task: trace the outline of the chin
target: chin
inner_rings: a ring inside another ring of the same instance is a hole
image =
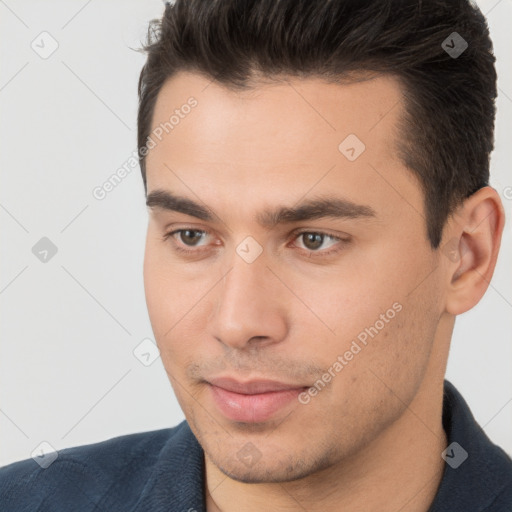
[[[209,458],[216,467],[224,474],[230,478],[239,482],[255,484],[260,483],[281,483],[299,480],[326,469],[332,466],[335,462],[330,455],[325,455],[315,459],[313,456],[309,461],[292,455],[288,455],[276,456],[275,451],[269,449],[269,454],[261,453],[261,458],[255,463],[247,465],[238,460],[228,459],[222,457],[216,457],[208,454]]]

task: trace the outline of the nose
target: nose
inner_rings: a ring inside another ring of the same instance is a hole
[[[217,288],[216,303],[213,307],[209,329],[212,336],[227,347],[245,349],[265,346],[278,343],[286,338],[288,327],[288,314],[285,306],[291,302],[283,295],[289,292],[267,266],[263,253],[255,262],[248,263],[237,255],[233,259],[231,268]]]

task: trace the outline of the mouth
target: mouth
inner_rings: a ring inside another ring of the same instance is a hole
[[[213,401],[219,411],[229,420],[247,423],[260,423],[269,419],[297,399],[298,395],[310,387],[297,384],[291,384],[268,380],[257,380],[241,382],[231,378],[217,378],[206,381]]]

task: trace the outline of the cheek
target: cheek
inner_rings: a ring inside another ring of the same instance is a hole
[[[425,280],[433,268],[424,253],[418,254],[411,265],[414,255],[408,254],[406,258],[400,257],[400,252],[390,247],[387,253],[380,246],[378,252],[351,262],[350,272],[342,271],[333,275],[318,288],[307,287],[305,282],[298,292],[304,296],[324,325],[314,319],[302,326],[311,330],[315,323],[322,328],[324,341],[322,347],[324,363],[330,365],[341,355],[347,354],[349,374],[354,377],[372,368],[379,369],[392,380],[402,379],[396,373],[421,373],[428,361],[429,354],[434,338],[439,314],[436,296],[437,291],[436,272],[432,273],[429,278]],[[329,326],[331,333],[326,329],[325,325]]]
[[[144,285],[147,308],[153,332],[165,367],[168,372],[172,369],[173,373],[187,367],[192,362],[197,346],[204,337],[202,333],[204,329],[203,323],[196,321],[197,315],[204,315],[203,309],[207,302],[204,298],[205,293],[212,285],[202,272],[200,278],[191,280],[184,277],[179,265],[173,264],[164,242],[149,231],[146,243],[144,262]],[[198,325],[203,326],[199,333]]]
[[[156,227],[149,225],[146,241],[143,273],[144,271],[144,284],[146,299],[150,317],[158,321],[163,317],[167,318],[166,323],[173,321],[168,315],[173,313],[186,298],[188,294],[184,293],[185,281],[180,274],[180,267],[172,262],[171,257],[169,242],[163,241]]]
[[[159,259],[155,241],[153,241],[148,233],[146,243],[143,269],[145,296],[149,315],[155,335],[158,337],[158,333],[161,327],[161,320],[164,316],[165,311],[166,299],[168,292],[166,284],[166,278],[162,263]]]
[[[147,308],[154,334],[159,345],[172,331],[173,326],[178,320],[183,301],[183,292],[179,288],[180,281],[168,259],[165,248],[165,243],[154,234],[153,230],[149,229],[146,241],[144,263],[144,285]]]

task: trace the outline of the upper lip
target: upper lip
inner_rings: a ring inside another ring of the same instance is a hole
[[[235,379],[227,377],[220,378],[213,378],[206,381],[215,386],[226,390],[242,394],[256,394],[302,388],[307,387],[307,386],[292,384],[269,380],[254,380],[243,382],[238,381]]]

